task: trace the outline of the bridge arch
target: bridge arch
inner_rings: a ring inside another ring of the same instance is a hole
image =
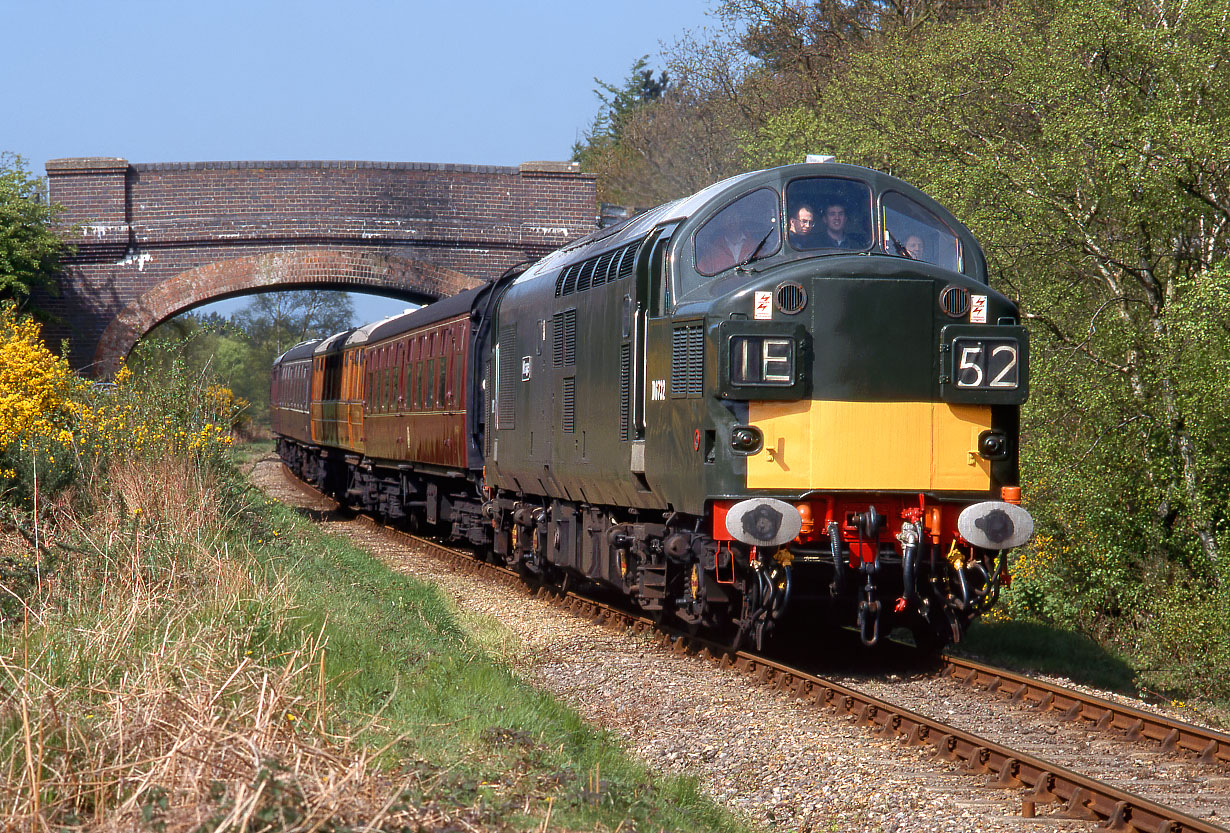
[[[527,162],[515,167],[420,163],[343,161],[257,161],[132,164],[121,158],[85,157],[47,162],[49,198],[63,209],[58,217],[73,249],[64,257],[59,294],[39,293],[34,301],[48,316],[43,339],[54,348],[67,341],[69,363],[96,376],[122,359],[141,336],[161,320],[202,303],[253,292],[268,286],[327,286],[430,299],[468,286],[458,276],[490,281],[514,264],[535,259],[596,228],[595,178],[572,163]]]
[[[112,319],[97,343],[90,369],[94,375],[106,378],[115,373],[141,338],[160,323],[204,303],[266,290],[325,289],[390,294],[420,305],[480,285],[482,281],[445,267],[404,257],[367,252],[329,249],[298,249],[216,261],[174,275],[153,286],[129,304]]]

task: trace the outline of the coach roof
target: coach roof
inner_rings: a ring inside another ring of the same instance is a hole
[[[292,360],[310,358],[313,354],[315,347],[321,341],[318,339],[311,339],[299,343],[287,350],[274,361],[274,365]]]
[[[485,285],[461,292],[456,295],[441,299],[421,308],[399,315],[378,323],[369,333],[367,339],[370,344],[408,332],[426,327],[444,320],[468,314],[471,310],[476,297],[489,287]]]

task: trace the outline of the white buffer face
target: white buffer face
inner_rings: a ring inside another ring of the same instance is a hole
[[[1006,550],[1022,545],[1032,536],[1034,525],[1032,518],[1026,510],[1019,506],[999,501],[988,501],[968,506],[958,517],[958,530],[965,539],[975,546],[990,550]]]
[[[754,498],[738,502],[732,506],[726,516],[726,528],[728,533],[740,542],[755,546],[779,546],[795,539],[801,530],[802,520],[798,510],[793,506],[783,501],[771,498]]]

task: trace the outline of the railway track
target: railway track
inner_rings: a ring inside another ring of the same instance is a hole
[[[1078,691],[970,660],[946,655],[942,659],[942,673],[968,686],[995,694],[1004,700],[1055,714],[1064,720],[1120,735],[1127,741],[1155,744],[1163,751],[1178,751],[1193,755],[1202,763],[1230,765],[1230,735]]]
[[[748,651],[730,655],[723,646],[685,633],[663,629],[647,617],[577,594],[543,587],[536,592],[553,598],[558,604],[608,627],[655,633],[658,640],[676,652],[691,654],[743,673],[756,682],[837,714],[852,718],[878,734],[911,745],[930,747],[938,757],[961,764],[970,774],[983,775],[989,786],[1020,790],[1022,816],[1034,817],[1039,807],[1048,807],[1052,816],[1093,820],[1110,830],[1182,833],[1225,833],[1228,829],[1057,764],[923,715],[857,689]],[[1184,752],[1211,766],[1225,766],[1230,748],[1229,736],[961,658],[945,657],[941,673],[976,691],[1035,708],[1036,712],[1066,721],[1104,730],[1121,742],[1149,744],[1164,751]],[[461,570],[497,577],[500,581],[521,584],[520,575],[505,567],[478,561],[469,554],[431,540],[382,526],[386,533],[429,549]],[[287,474],[286,479],[319,498],[319,493]],[[373,519],[359,517],[359,522],[379,526]]]

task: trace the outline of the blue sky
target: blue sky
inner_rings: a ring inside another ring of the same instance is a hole
[[[638,0],[514,3],[479,0],[463,3],[375,0],[280,2],[214,0],[207,2],[0,0],[6,34],[0,60],[5,99],[0,129],[0,151],[16,152],[40,176],[48,159],[78,156],[117,156],[136,162],[305,159],[335,159],[513,165],[532,160],[564,160],[597,111],[594,77],[619,83],[639,56],[654,56],[688,30],[714,25],[711,0]]]

